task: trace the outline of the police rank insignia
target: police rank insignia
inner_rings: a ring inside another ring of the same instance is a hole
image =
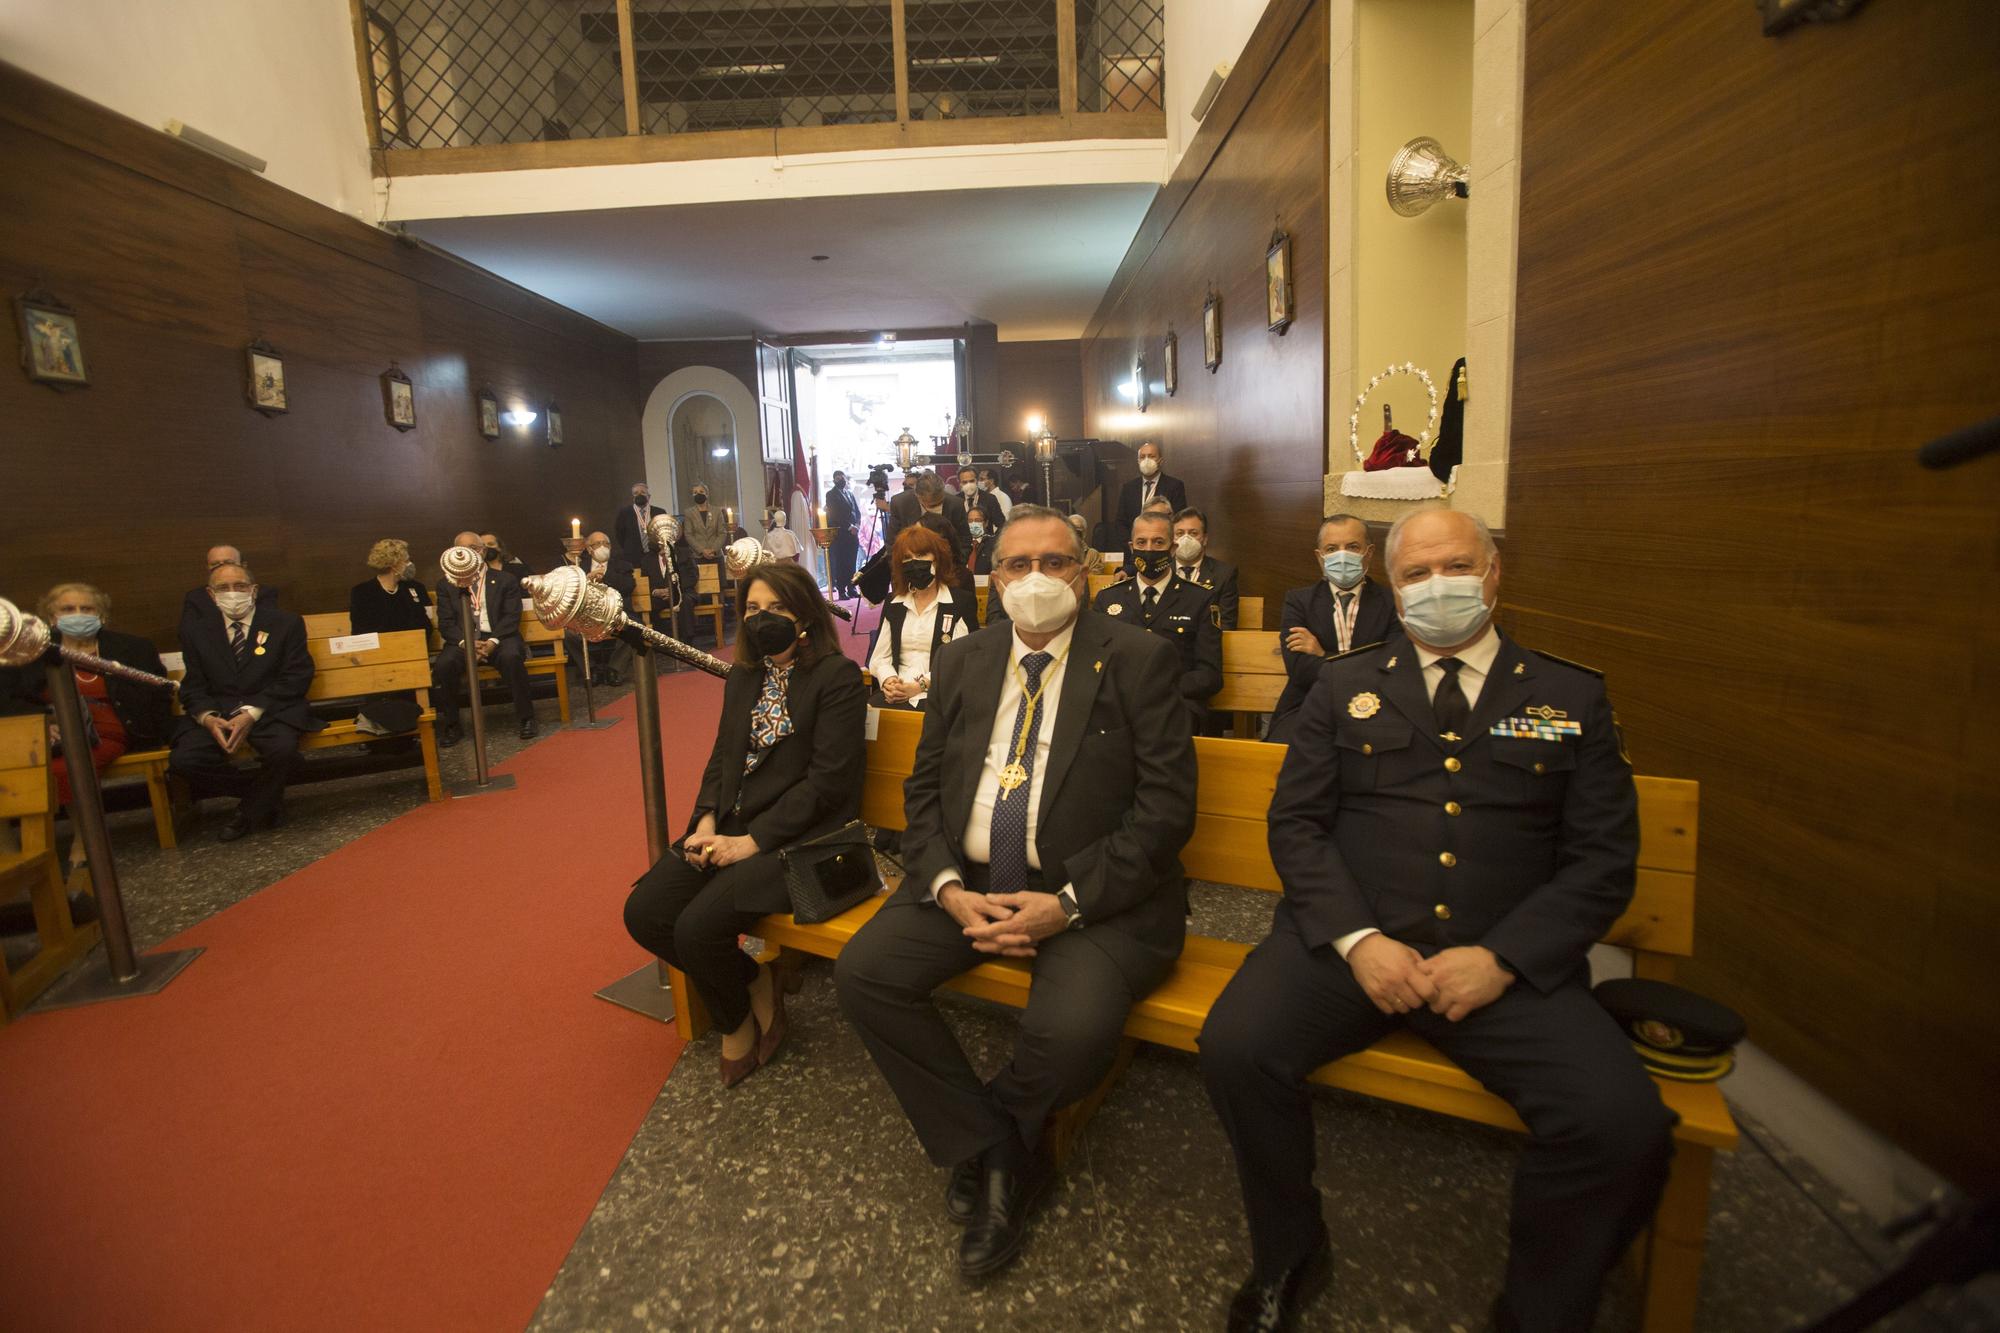
[[[1581,722],[1567,720],[1559,710],[1527,710],[1531,713],[1548,712],[1556,715],[1553,719],[1537,715],[1502,719],[1490,729],[1490,734],[1496,737],[1561,741],[1570,737],[1581,737]]]
[[[1380,710],[1382,705],[1379,696],[1371,692],[1361,692],[1352,697],[1348,705],[1349,716],[1358,719],[1365,719],[1375,716]]]

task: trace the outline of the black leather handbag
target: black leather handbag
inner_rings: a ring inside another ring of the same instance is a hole
[[[864,901],[883,887],[866,828],[858,819],[819,837],[778,850],[781,865],[795,923],[820,924]]]

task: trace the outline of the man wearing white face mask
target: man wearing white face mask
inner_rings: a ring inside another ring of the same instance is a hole
[[[577,556],[576,563],[591,582],[608,585],[619,594],[621,606],[629,604],[636,586],[634,568],[614,545],[609,535],[600,530],[591,532],[586,538],[584,550]],[[621,651],[628,657],[631,649],[620,640],[599,644],[586,644],[579,634],[566,635],[572,677],[580,677],[583,652],[589,651],[595,663],[616,663]],[[593,671],[604,684],[616,684],[619,672],[605,665],[593,665]]]
[[[1327,659],[1377,644],[1400,632],[1392,593],[1365,576],[1373,551],[1366,521],[1344,512],[1322,519],[1313,555],[1320,576],[1312,585],[1287,591],[1281,613],[1280,646],[1289,682],[1274,708],[1266,741],[1285,743],[1295,719]]]
[[[1492,627],[1502,568],[1486,526],[1466,513],[1430,508],[1398,519],[1386,542],[1386,563],[1408,637],[1328,663],[1304,706],[1269,808],[1269,845],[1284,891],[1269,937],[1248,957],[1213,1008],[1200,1040],[1204,1079],[1238,1158],[1255,1264],[1234,1303],[1230,1327],[1284,1327],[1326,1283],[1333,1257],[1314,1180],[1315,1136],[1305,1074],[1407,1026],[1511,1104],[1530,1132],[1514,1181],[1510,1255],[1492,1326],[1507,1333],[1588,1333],[1604,1277],[1653,1214],[1667,1173],[1673,1121],[1626,1035],[1590,991],[1587,952],[1632,900],[1639,836],[1635,786],[1598,673],[1519,646]]]
[[[1086,583],[1080,540],[1056,510],[1021,504],[1001,532],[990,587],[1010,619],[942,646],[935,657],[922,740],[904,790],[903,885],[842,951],[835,970],[838,997],[935,1164],[951,1169],[946,1211],[967,1229],[958,1250],[961,1272],[972,1278],[997,1272],[1012,1261],[1055,1170],[1042,1131],[1049,1114],[1083,1097],[1109,1070],[1131,1005],[1167,976],[1182,948],[1187,892],[1177,853],[1193,829],[1196,774],[1188,715],[1171,683],[1179,675],[1176,654],[1164,640],[1079,606]],[[1030,959],[1035,977],[1011,1063],[989,1082],[979,1078],[931,1000],[934,987],[995,955]]]
[[[1205,512],[1191,506],[1174,514],[1172,525],[1174,573],[1180,578],[1210,590],[1214,595],[1220,618],[1220,628],[1224,630],[1238,629],[1238,567],[1207,554],[1209,537]]]
[[[1187,507],[1185,486],[1181,480],[1163,473],[1161,445],[1148,440],[1137,449],[1137,476],[1129,479],[1121,486],[1114,529],[1121,534],[1129,532],[1133,520],[1150,504],[1156,501],[1166,501],[1170,517]]]
[[[284,785],[298,763],[299,735],[326,725],[312,714],[305,697],[316,672],[300,617],[257,602],[255,577],[240,564],[223,562],[210,571],[208,592],[218,615],[185,623],[181,643],[186,671],[178,695],[185,712],[169,758],[170,770],[188,779],[198,793],[239,796],[237,809],[217,837],[231,842],[258,828],[281,824]],[[236,768],[232,760],[253,751],[261,763],[247,772]]]

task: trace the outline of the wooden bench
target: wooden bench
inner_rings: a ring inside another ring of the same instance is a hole
[[[1234,731],[1238,738],[1249,740],[1257,739],[1257,718],[1272,713],[1289,680],[1280,648],[1281,640],[1277,632],[1240,629],[1221,633],[1223,686],[1209,701],[1210,709],[1235,715]]]
[[[542,625],[530,602],[524,598],[519,630],[527,655],[527,667],[530,677],[549,675],[554,677],[560,719],[566,726],[570,720],[567,644],[564,632]],[[348,613],[318,613],[302,617],[310,640],[349,636],[351,621]],[[498,683],[501,679],[496,667],[482,666],[479,677],[483,683]],[[433,652],[442,644],[434,626],[428,633],[427,641]]]
[[[1260,596],[1238,596],[1238,621],[1235,631],[1258,631],[1262,629],[1264,612],[1264,599]]]
[[[317,670],[307,695],[308,702],[327,702],[413,690],[422,711],[414,734],[420,739],[429,801],[444,800],[435,739],[435,713],[429,701],[430,672],[428,634],[411,629],[380,635],[381,647],[358,653],[333,654],[327,638],[309,638],[308,646]],[[169,748],[126,752],[105,769],[103,779],[138,777],[146,782],[160,847],[169,849],[178,845],[177,809],[184,806],[183,789],[168,773]],[[301,735],[301,752],[388,739],[357,730],[354,718],[331,721],[322,730]],[[184,673],[176,669],[168,674],[178,681]],[[176,698],[175,713],[182,711]]]
[[[698,582],[712,594],[712,601],[706,604],[698,600],[693,608],[693,618],[711,617],[718,654],[723,644],[725,609],[719,591],[719,578],[713,565],[703,564]],[[634,591],[627,605],[628,613],[646,625],[651,626],[651,586],[646,574],[635,574]]]
[[[1669,1180],[1653,1224],[1634,1250],[1643,1288],[1645,1333],[1682,1333],[1692,1329],[1707,1218],[1710,1172],[1714,1150],[1735,1148],[1738,1132],[1717,1086],[1660,1080],[1661,1097],[1680,1117]],[[1603,941],[1631,951],[1637,976],[1671,980],[1677,959],[1692,954],[1698,783],[1640,776],[1641,846],[1635,896]],[[1180,857],[1190,878],[1277,893],[1283,890],[1268,850],[1265,821],[1286,747],[1250,741],[1196,738],[1199,773],[1196,828]],[[1311,1081],[1507,1129],[1524,1128],[1512,1109],[1426,1042],[1406,1031],[1314,1071]],[[1251,946],[1191,934],[1173,974],[1134,1008],[1125,1028],[1127,1038],[1191,1052],[1211,1007]],[[903,828],[902,793],[923,723],[921,714],[882,711],[875,740],[868,742],[862,816],[871,826]],[[880,896],[820,926],[799,926],[787,914],[762,918],[754,933],[775,946],[832,958],[883,903]],[[1021,961],[995,959],[947,983],[950,989],[1016,1007],[1025,1005],[1032,974]],[[683,976],[671,973],[679,1031],[689,1040],[701,1034],[708,1021]],[[1109,1087],[1109,1080],[1059,1126],[1058,1150],[1066,1146]]]
[[[0,901],[10,901],[25,887],[33,910],[38,940],[37,952],[16,971],[0,953],[0,1023],[17,1016],[73,962],[95,947],[101,932],[97,922],[77,926],[71,915],[62,858],[56,846],[54,831],[55,793],[47,746],[46,717],[35,714],[0,718],[0,820],[18,823],[19,850],[0,854]]]

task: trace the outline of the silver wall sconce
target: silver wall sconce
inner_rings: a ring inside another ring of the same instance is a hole
[[[1386,182],[1387,199],[1393,211],[1402,216],[1418,216],[1441,200],[1452,197],[1463,199],[1469,197],[1469,169],[1449,156],[1435,139],[1424,135],[1411,140],[1396,152],[1389,166]]]

